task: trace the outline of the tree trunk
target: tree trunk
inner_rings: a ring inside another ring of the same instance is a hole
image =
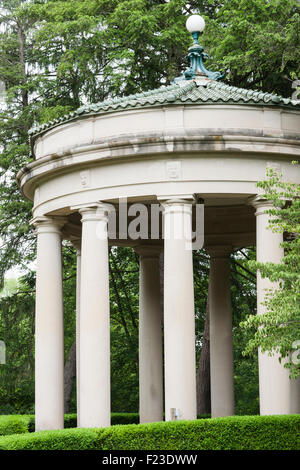
[[[69,414],[70,405],[76,374],[76,339],[72,344],[69,351],[68,357],[65,364],[64,373],[64,412]]]
[[[197,375],[197,414],[210,414],[211,412],[210,380],[210,354],[209,347],[210,349],[209,340],[209,299],[207,299],[206,310],[206,316],[203,335],[203,340],[202,349],[200,355],[198,368]]]

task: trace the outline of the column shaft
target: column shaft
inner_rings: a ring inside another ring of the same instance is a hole
[[[76,381],[77,403],[77,426],[80,427],[80,299],[81,277],[81,249],[76,249],[77,257],[77,262],[76,285]]]
[[[290,389],[291,383],[288,370],[279,361],[278,353],[270,357],[267,352],[263,354],[260,349],[258,354],[259,364],[259,382],[260,404],[260,415],[279,414],[286,414],[290,413]],[[266,203],[262,203],[257,206],[256,218],[257,248],[257,262],[270,262],[279,263],[284,255],[283,249],[279,246],[282,241],[282,233],[273,233],[272,230],[267,228],[269,224],[269,215],[264,212],[270,208],[270,204]],[[258,272],[257,277],[257,314],[263,314],[267,308],[263,305],[266,289],[277,287],[268,279],[263,279]]]
[[[109,281],[108,258],[107,213],[103,205],[81,208],[82,222],[81,273],[79,339],[80,346],[79,355],[79,362],[80,378],[79,393],[80,427],[105,427],[110,425],[110,328],[109,305]]]
[[[300,414],[300,377],[296,378],[298,379],[291,379],[290,388],[290,413],[293,414]]]
[[[36,323],[35,346],[35,430],[43,430],[60,429],[64,427],[64,339],[63,316],[62,275],[61,234],[59,228],[63,225],[47,217],[42,217],[31,222],[37,227],[37,257],[36,280]]]
[[[210,364],[211,386],[211,407],[212,417],[223,416],[229,416],[234,414],[234,395],[233,372],[233,351],[232,328],[232,313],[230,283],[230,267],[228,253],[221,252],[219,255],[211,250],[207,250],[211,254],[210,265],[209,295],[210,331]]]
[[[140,254],[139,313],[139,399],[140,423],[163,421],[163,375],[162,352],[162,334],[161,315],[160,292],[159,253],[151,253],[151,247],[142,249],[144,250],[136,249]]]
[[[168,201],[164,206],[164,332],[165,366],[165,417],[167,421],[175,419],[196,419],[196,386],[195,343],[194,294],[192,251],[186,240],[191,240],[192,224],[191,226],[192,205],[182,201]]]

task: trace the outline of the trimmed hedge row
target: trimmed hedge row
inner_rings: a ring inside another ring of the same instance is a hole
[[[5,436],[0,438],[0,449],[5,450],[139,450],[300,450],[300,415],[288,415],[286,416],[238,416],[190,421],[165,422],[147,424],[115,426],[109,428],[95,429],[67,429],[55,431],[46,431],[17,435]]]
[[[35,419],[34,415],[0,415],[0,436],[15,434],[19,434],[31,432],[34,432],[35,426]],[[111,425],[139,424],[139,413],[111,413]],[[77,414],[66,414],[64,418],[64,428],[77,428]],[[210,415],[198,415],[198,419],[205,419],[210,418]]]
[[[0,418],[0,436],[15,434],[19,434],[31,432],[34,432],[35,428],[35,415],[2,415]],[[139,413],[112,413],[111,418],[111,425],[122,424],[139,424]],[[77,428],[77,414],[66,414],[64,417],[64,428]]]
[[[18,434],[27,433],[35,429],[31,429],[34,428],[34,415],[2,415],[0,418],[0,436],[3,436],[13,434]]]
[[[34,432],[35,428],[35,415],[2,415],[0,418],[0,436],[10,435],[15,434],[21,434],[30,432]],[[76,414],[67,414],[64,418],[64,428],[73,428],[77,426],[77,418]]]

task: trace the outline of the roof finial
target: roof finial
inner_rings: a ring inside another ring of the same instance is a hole
[[[189,62],[189,68],[184,71],[181,76],[174,79],[174,84],[178,81],[185,80],[196,80],[202,78],[214,80],[219,80],[224,77],[224,74],[217,72],[213,72],[206,69],[204,65],[204,61],[210,57],[204,51],[203,47],[199,45],[199,41],[198,41],[200,33],[204,31],[205,25],[205,20],[199,15],[191,15],[186,22],[186,27],[189,32],[191,32],[193,39],[193,45],[189,49],[188,56],[187,54],[186,58]]]

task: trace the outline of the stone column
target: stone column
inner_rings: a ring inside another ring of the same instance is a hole
[[[79,381],[80,373],[79,369],[80,345],[79,337],[80,333],[80,298],[81,276],[81,239],[73,239],[72,242],[73,245],[76,250],[76,391],[77,397],[76,401],[77,407],[77,427],[80,427],[80,409],[79,405],[80,401],[79,395],[80,389],[80,379]]]
[[[270,357],[267,352],[263,354],[260,349],[258,353],[259,369],[259,378],[260,412],[261,415],[286,414],[290,414],[290,389],[291,383],[288,370],[278,361],[278,353]],[[282,242],[283,238],[281,233],[274,233],[268,228],[270,216],[264,212],[271,208],[271,203],[258,196],[251,200],[253,205],[256,209],[256,240],[257,262],[270,262],[279,263],[284,255],[284,250],[279,246]],[[263,304],[266,289],[277,287],[268,279],[263,279],[258,272],[257,275],[257,313],[262,314],[267,310]]]
[[[300,414],[300,377],[296,378],[298,379],[291,379],[290,388],[290,413],[293,414]]]
[[[195,353],[195,328],[194,305],[193,264],[191,247],[187,240],[191,240],[192,226],[192,195],[186,199],[171,198],[162,203],[164,211],[164,339],[165,361],[165,417],[166,421],[177,419],[189,420],[196,419],[196,376]]]
[[[81,249],[77,249],[76,252],[77,263],[76,284],[76,383],[77,401],[76,399],[77,407],[77,426],[80,427],[80,358],[80,300],[81,278]]]
[[[159,255],[162,249],[160,246],[140,246],[135,249],[140,256],[139,306],[139,403],[140,423],[163,421],[163,374],[162,351],[162,334],[160,292]]]
[[[231,247],[225,246],[206,247],[206,250],[210,256],[209,300],[210,328],[210,365],[211,387],[211,409],[212,417],[216,417],[229,416],[234,414],[234,395],[233,372],[233,350],[232,327],[232,313],[230,283],[230,269],[229,256],[231,251]]]
[[[105,427],[110,425],[110,325],[109,302],[108,240],[107,233],[108,211],[106,204],[96,203],[92,205],[74,207],[73,209],[78,209],[82,216],[81,277],[80,297],[79,348],[79,395],[80,427]]]
[[[60,429],[64,428],[64,338],[63,315],[62,271],[61,236],[60,231],[66,220],[60,217],[55,218],[42,216],[33,219],[31,223],[36,227],[37,239],[36,295],[35,353],[35,431]]]

